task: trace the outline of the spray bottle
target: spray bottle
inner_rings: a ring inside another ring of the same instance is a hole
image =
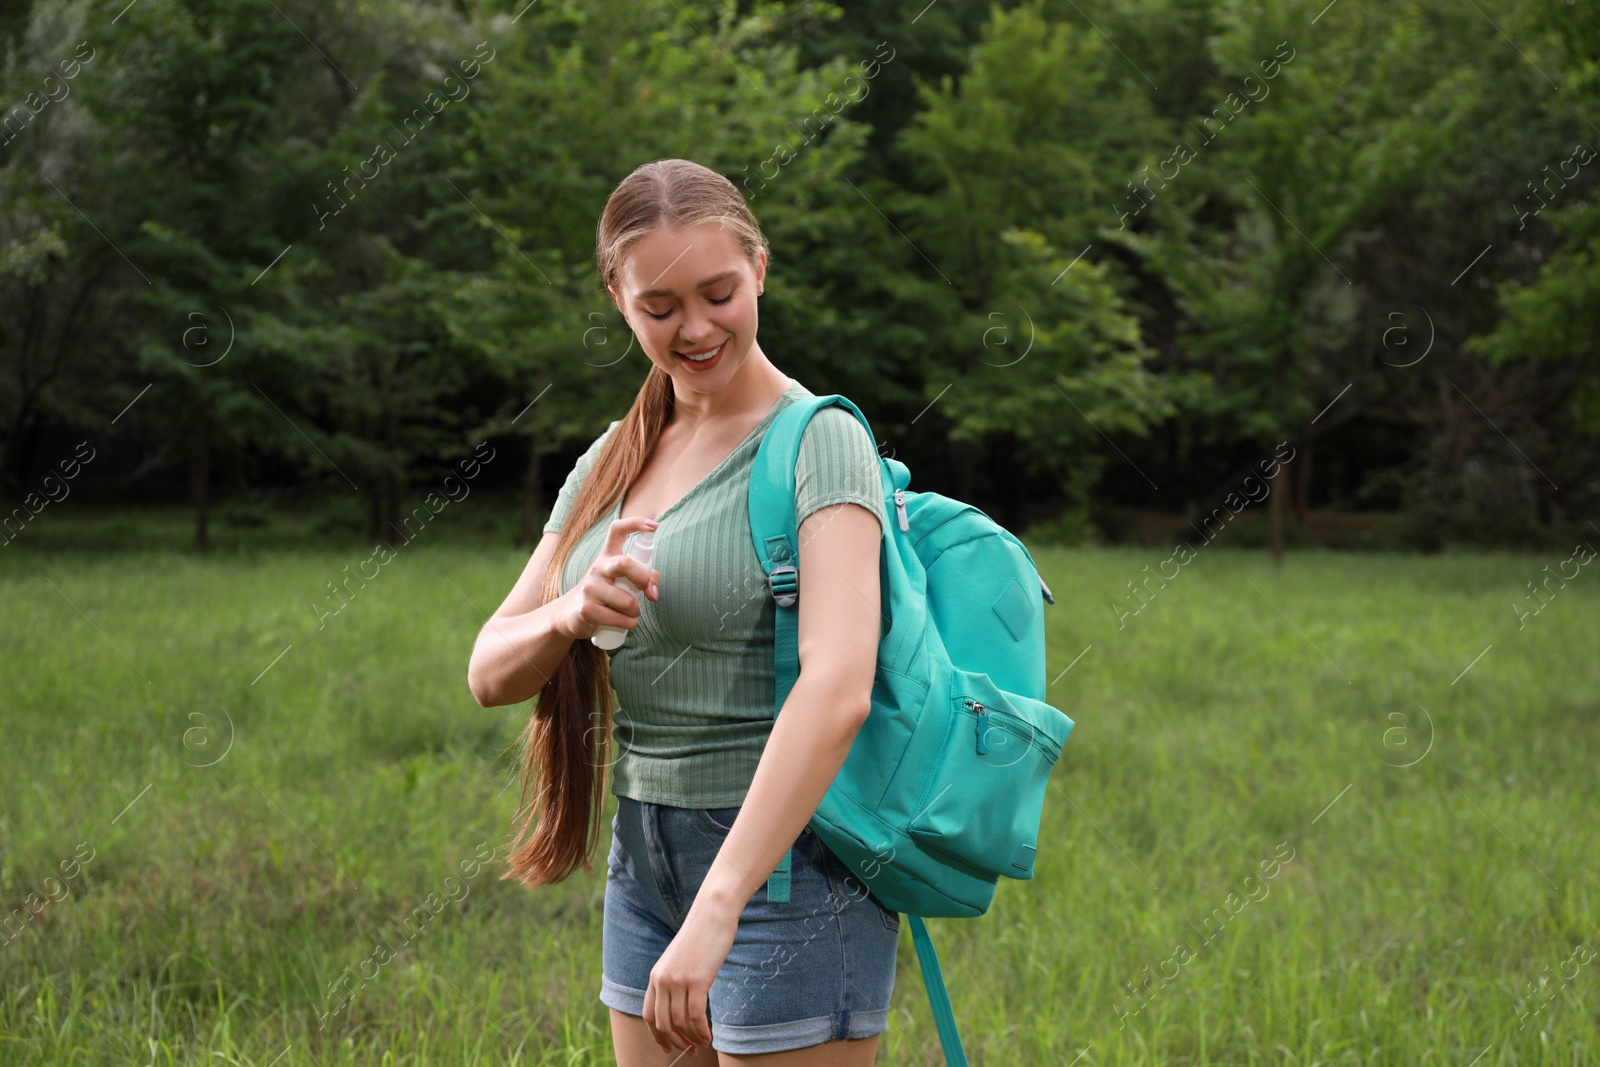
[[[643,565],[648,572],[651,566],[654,546],[654,531],[647,531],[637,533],[626,554]],[[590,639],[594,645],[604,650],[613,650],[623,645],[630,631],[626,628],[607,625],[601,625]],[[618,576],[613,583],[634,594],[643,607],[644,595],[626,576]]]

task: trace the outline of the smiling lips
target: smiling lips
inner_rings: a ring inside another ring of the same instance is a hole
[[[704,348],[706,349],[697,350],[690,352],[678,352],[677,354],[688,357],[701,356],[715,351],[715,348]]]
[[[679,352],[673,354],[685,359],[690,367],[696,370],[706,370],[716,365],[720,360],[721,355],[728,341],[727,339],[716,347],[691,354]]]

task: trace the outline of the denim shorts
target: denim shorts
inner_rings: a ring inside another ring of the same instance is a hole
[[[895,973],[900,917],[883,906],[809,827],[791,849],[791,901],[769,903],[765,883],[752,894],[741,915],[732,947],[708,994],[713,1049],[732,1054],[754,1054],[790,1050],[829,1041],[875,1035],[886,1029]],[[651,970],[679,929],[740,808],[688,809],[618,797],[605,888],[601,1003],[622,1012],[641,1017]]]

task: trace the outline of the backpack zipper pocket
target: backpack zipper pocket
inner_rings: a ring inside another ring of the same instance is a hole
[[[1073,724],[1069,718],[1042,700],[1000,689],[987,674],[955,668],[951,672],[945,727],[939,747],[924,757],[930,764],[919,804],[908,824],[908,835],[923,850],[956,870],[989,880],[1001,875],[1016,879],[1031,878],[1048,778]]]

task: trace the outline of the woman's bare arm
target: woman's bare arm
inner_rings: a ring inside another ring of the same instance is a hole
[[[802,670],[775,722],[741,810],[698,892],[711,907],[737,915],[805,828],[838,773],[870,708],[881,628],[879,567],[882,530],[874,513],[858,504],[842,503],[813,511],[800,528],[799,658]]]
[[[557,622],[564,604],[543,604],[541,591],[558,535],[549,531],[544,534],[521,575],[506,598],[481,629],[474,646],[468,670],[468,685],[480,706],[488,707],[519,703],[538,694],[575,639],[561,632]]]

